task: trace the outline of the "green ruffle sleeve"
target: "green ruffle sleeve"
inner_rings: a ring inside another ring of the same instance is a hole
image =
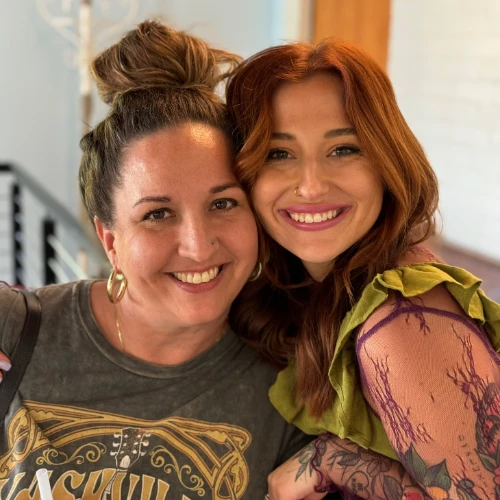
[[[397,459],[380,420],[371,409],[364,398],[358,378],[357,362],[354,343],[354,332],[357,327],[364,323],[373,311],[387,300],[390,290],[399,291],[404,297],[414,297],[425,293],[443,283],[468,316],[478,321],[485,329],[495,350],[500,352],[500,305],[487,298],[480,288],[481,281],[463,269],[442,264],[424,263],[404,266],[381,273],[366,287],[359,301],[345,317],[340,329],[334,356],[329,371],[329,379],[337,395],[331,407],[318,419],[311,417],[306,406],[298,404],[294,396],[294,382],[295,374],[293,362],[279,374],[269,393],[271,401],[284,418],[309,434],[319,434],[325,432],[330,432],[342,438],[347,438],[365,448],[370,449],[392,458]]]

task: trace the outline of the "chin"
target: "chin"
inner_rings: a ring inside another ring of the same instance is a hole
[[[294,252],[293,250],[289,250],[303,262],[307,262],[319,266],[327,266],[342,252],[334,252],[330,251],[319,254],[316,252],[308,252],[300,251]]]
[[[203,311],[195,310],[191,312],[184,312],[184,315],[180,319],[185,325],[194,327],[200,325],[209,324],[215,322],[220,321],[223,315],[223,311],[215,311],[213,310],[205,312]]]

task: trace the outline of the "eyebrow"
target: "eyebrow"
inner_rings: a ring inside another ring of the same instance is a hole
[[[332,129],[325,132],[324,137],[325,139],[338,137],[348,135],[357,135],[354,128],[340,128],[338,129]],[[296,140],[296,138],[293,134],[280,132],[274,132],[271,136],[271,140]]]
[[[231,182],[229,183],[228,183],[212,187],[209,191],[210,193],[215,194],[219,193],[231,188],[241,188],[241,186],[236,182]]]
[[[132,206],[135,207],[141,203],[150,202],[163,203],[167,203],[171,201],[172,200],[168,197],[164,196],[149,196],[141,198]]]
[[[133,206],[134,207],[142,203],[154,202],[157,203],[167,203],[171,201],[171,198],[164,196],[148,196],[139,199]],[[241,187],[236,181],[212,187],[209,191],[210,193],[215,194],[219,193],[231,188],[237,188],[241,189]]]

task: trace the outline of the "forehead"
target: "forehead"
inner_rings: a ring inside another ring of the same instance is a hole
[[[280,125],[305,118],[309,118],[314,121],[322,118],[346,121],[344,105],[343,81],[338,76],[325,72],[317,72],[311,76],[297,82],[286,82],[280,85],[273,96],[272,103],[273,123]]]
[[[122,166],[122,177],[125,185],[129,180],[134,187],[143,182],[162,184],[167,183],[177,185],[183,180],[196,185],[211,178],[215,179],[232,177],[232,155],[229,141],[225,134],[220,130],[204,124],[188,123],[176,127],[159,131],[132,142],[128,147],[124,155]]]

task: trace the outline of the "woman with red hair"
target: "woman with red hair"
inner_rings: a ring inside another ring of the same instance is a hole
[[[269,499],[321,498],[313,493],[332,482],[363,498],[434,498],[487,499],[500,498],[500,390],[499,386],[500,306],[487,298],[480,289],[480,281],[465,270],[448,266],[419,244],[434,232],[438,195],[437,180],[422,148],[400,113],[390,81],[373,60],[352,45],[327,40],[317,45],[295,44],[269,48],[246,60],[234,73],[227,91],[227,102],[239,139],[236,173],[252,197],[261,232],[262,279],[248,285],[233,312],[233,323],[266,358],[284,368],[271,390],[271,400],[285,418],[309,434],[319,434],[318,439],[269,477]],[[402,470],[395,475],[390,463],[367,449],[398,460],[414,481]]]

